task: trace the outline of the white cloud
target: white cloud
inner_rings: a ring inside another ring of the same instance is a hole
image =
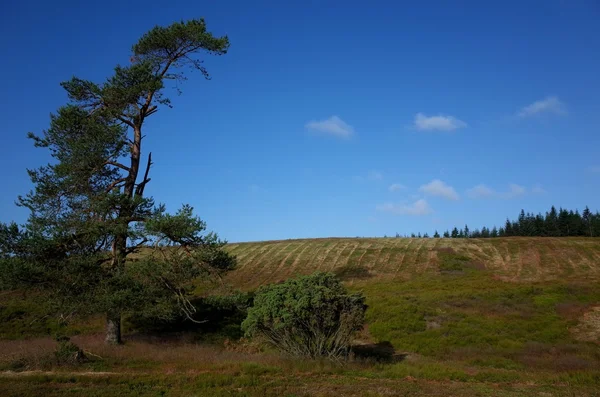
[[[458,200],[459,196],[453,187],[446,184],[441,180],[435,179],[429,183],[420,187],[419,191],[429,195],[442,197],[451,200]]]
[[[545,194],[546,192],[546,190],[540,185],[542,184],[536,184],[532,187],[531,192],[531,193],[536,194]]]
[[[407,188],[403,185],[398,183],[394,183],[389,186],[389,191],[392,192],[398,191]]]
[[[433,212],[426,200],[420,199],[411,204],[398,204],[388,203],[376,206],[378,207],[375,208],[379,211],[387,212],[398,215],[406,215],[421,216],[429,214]]]
[[[466,123],[452,116],[438,115],[429,117],[422,113],[418,113],[415,115],[414,126],[417,130],[426,131],[432,131],[436,130],[443,131],[451,131],[462,128],[467,127]]]
[[[483,184],[480,184],[476,186],[467,190],[467,196],[474,199],[484,198],[488,198],[492,197],[496,195],[496,193],[494,190]]]
[[[536,101],[529,105],[524,107],[518,112],[518,116],[522,118],[537,115],[543,113],[552,113],[560,115],[564,115],[567,114],[566,108],[564,103],[556,96],[550,96],[540,100]]]
[[[345,122],[339,117],[334,115],[327,119],[318,121],[314,120],[306,123],[305,128],[309,130],[315,131],[341,138],[348,138],[354,134],[354,128]]]
[[[527,191],[526,188],[520,185],[516,184],[510,184],[509,187],[509,191],[503,194],[503,198],[504,197],[509,199],[519,197],[525,195]]]

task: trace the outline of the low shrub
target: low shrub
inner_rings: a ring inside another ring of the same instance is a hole
[[[74,365],[82,363],[88,361],[82,349],[80,349],[77,345],[70,341],[70,338],[66,337],[57,337],[58,346],[54,353],[55,358],[58,365]]]
[[[292,279],[282,283],[263,286],[258,290],[254,299],[254,306],[249,309],[248,316],[241,326],[248,336],[258,336],[282,351],[293,355],[313,358],[325,357],[337,360],[349,356],[352,335],[363,327],[366,308],[364,295],[357,293],[349,294],[340,280],[330,273],[315,273],[315,274]]]

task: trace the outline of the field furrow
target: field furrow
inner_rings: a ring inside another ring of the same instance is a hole
[[[299,274],[309,274],[316,271],[326,271],[342,275],[357,274],[384,277],[399,274],[405,277],[438,271],[438,255],[440,251],[452,252],[469,258],[474,267],[485,270],[507,280],[520,281],[551,280],[561,278],[577,277],[600,278],[600,238],[540,238],[513,237],[490,239],[376,238],[344,238],[291,240],[232,244],[229,248],[231,253],[237,255],[238,268],[226,277],[247,290],[266,283],[280,281]]]

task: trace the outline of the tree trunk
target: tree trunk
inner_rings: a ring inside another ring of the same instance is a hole
[[[142,138],[141,131],[141,125],[134,126],[134,138],[130,155],[131,163],[123,192],[129,199],[133,199],[136,180],[138,175],[141,150],[141,142]],[[122,344],[121,333],[121,313],[115,310],[107,314],[105,343],[110,344]],[[126,231],[125,233],[116,235],[113,243],[112,252],[112,267],[121,270],[125,265],[127,253],[127,241],[128,235]],[[125,207],[121,209],[118,217],[125,223],[125,228],[129,224],[128,220],[134,212],[132,208]]]
[[[114,345],[122,343],[121,336],[121,317],[120,313],[108,313],[106,323],[106,332],[105,343]]]

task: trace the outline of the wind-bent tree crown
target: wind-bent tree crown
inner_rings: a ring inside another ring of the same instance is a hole
[[[198,19],[150,29],[133,47],[129,66],[116,66],[113,75],[101,84],[75,77],[61,84],[67,92],[70,102],[51,116],[50,127],[40,136],[29,134],[37,147],[48,148],[55,162],[28,172],[35,187],[33,191],[18,200],[18,204],[30,208],[31,214],[25,229],[13,225],[0,225],[0,265],[22,280],[28,271],[34,280],[51,289],[79,310],[101,310],[108,314],[108,341],[120,342],[120,313],[127,311],[148,311],[164,317],[175,303],[191,320],[195,310],[185,298],[194,277],[230,270],[236,261],[221,249],[225,243],[212,233],[204,234],[206,224],[194,215],[191,206],[185,206],[175,215],[168,215],[163,205],[155,206],[152,198],[144,197],[144,189],[149,181],[152,158],[149,152],[144,173],[139,181],[144,122],[162,106],[171,106],[164,92],[166,80],[184,81],[184,67],[200,71],[206,78],[210,77],[199,56],[203,53],[219,55],[226,53],[230,44],[227,37],[215,37],[207,31],[204,20]],[[150,243],[154,244],[155,252],[133,262],[127,256]],[[163,245],[172,246],[169,250],[159,249]]]

